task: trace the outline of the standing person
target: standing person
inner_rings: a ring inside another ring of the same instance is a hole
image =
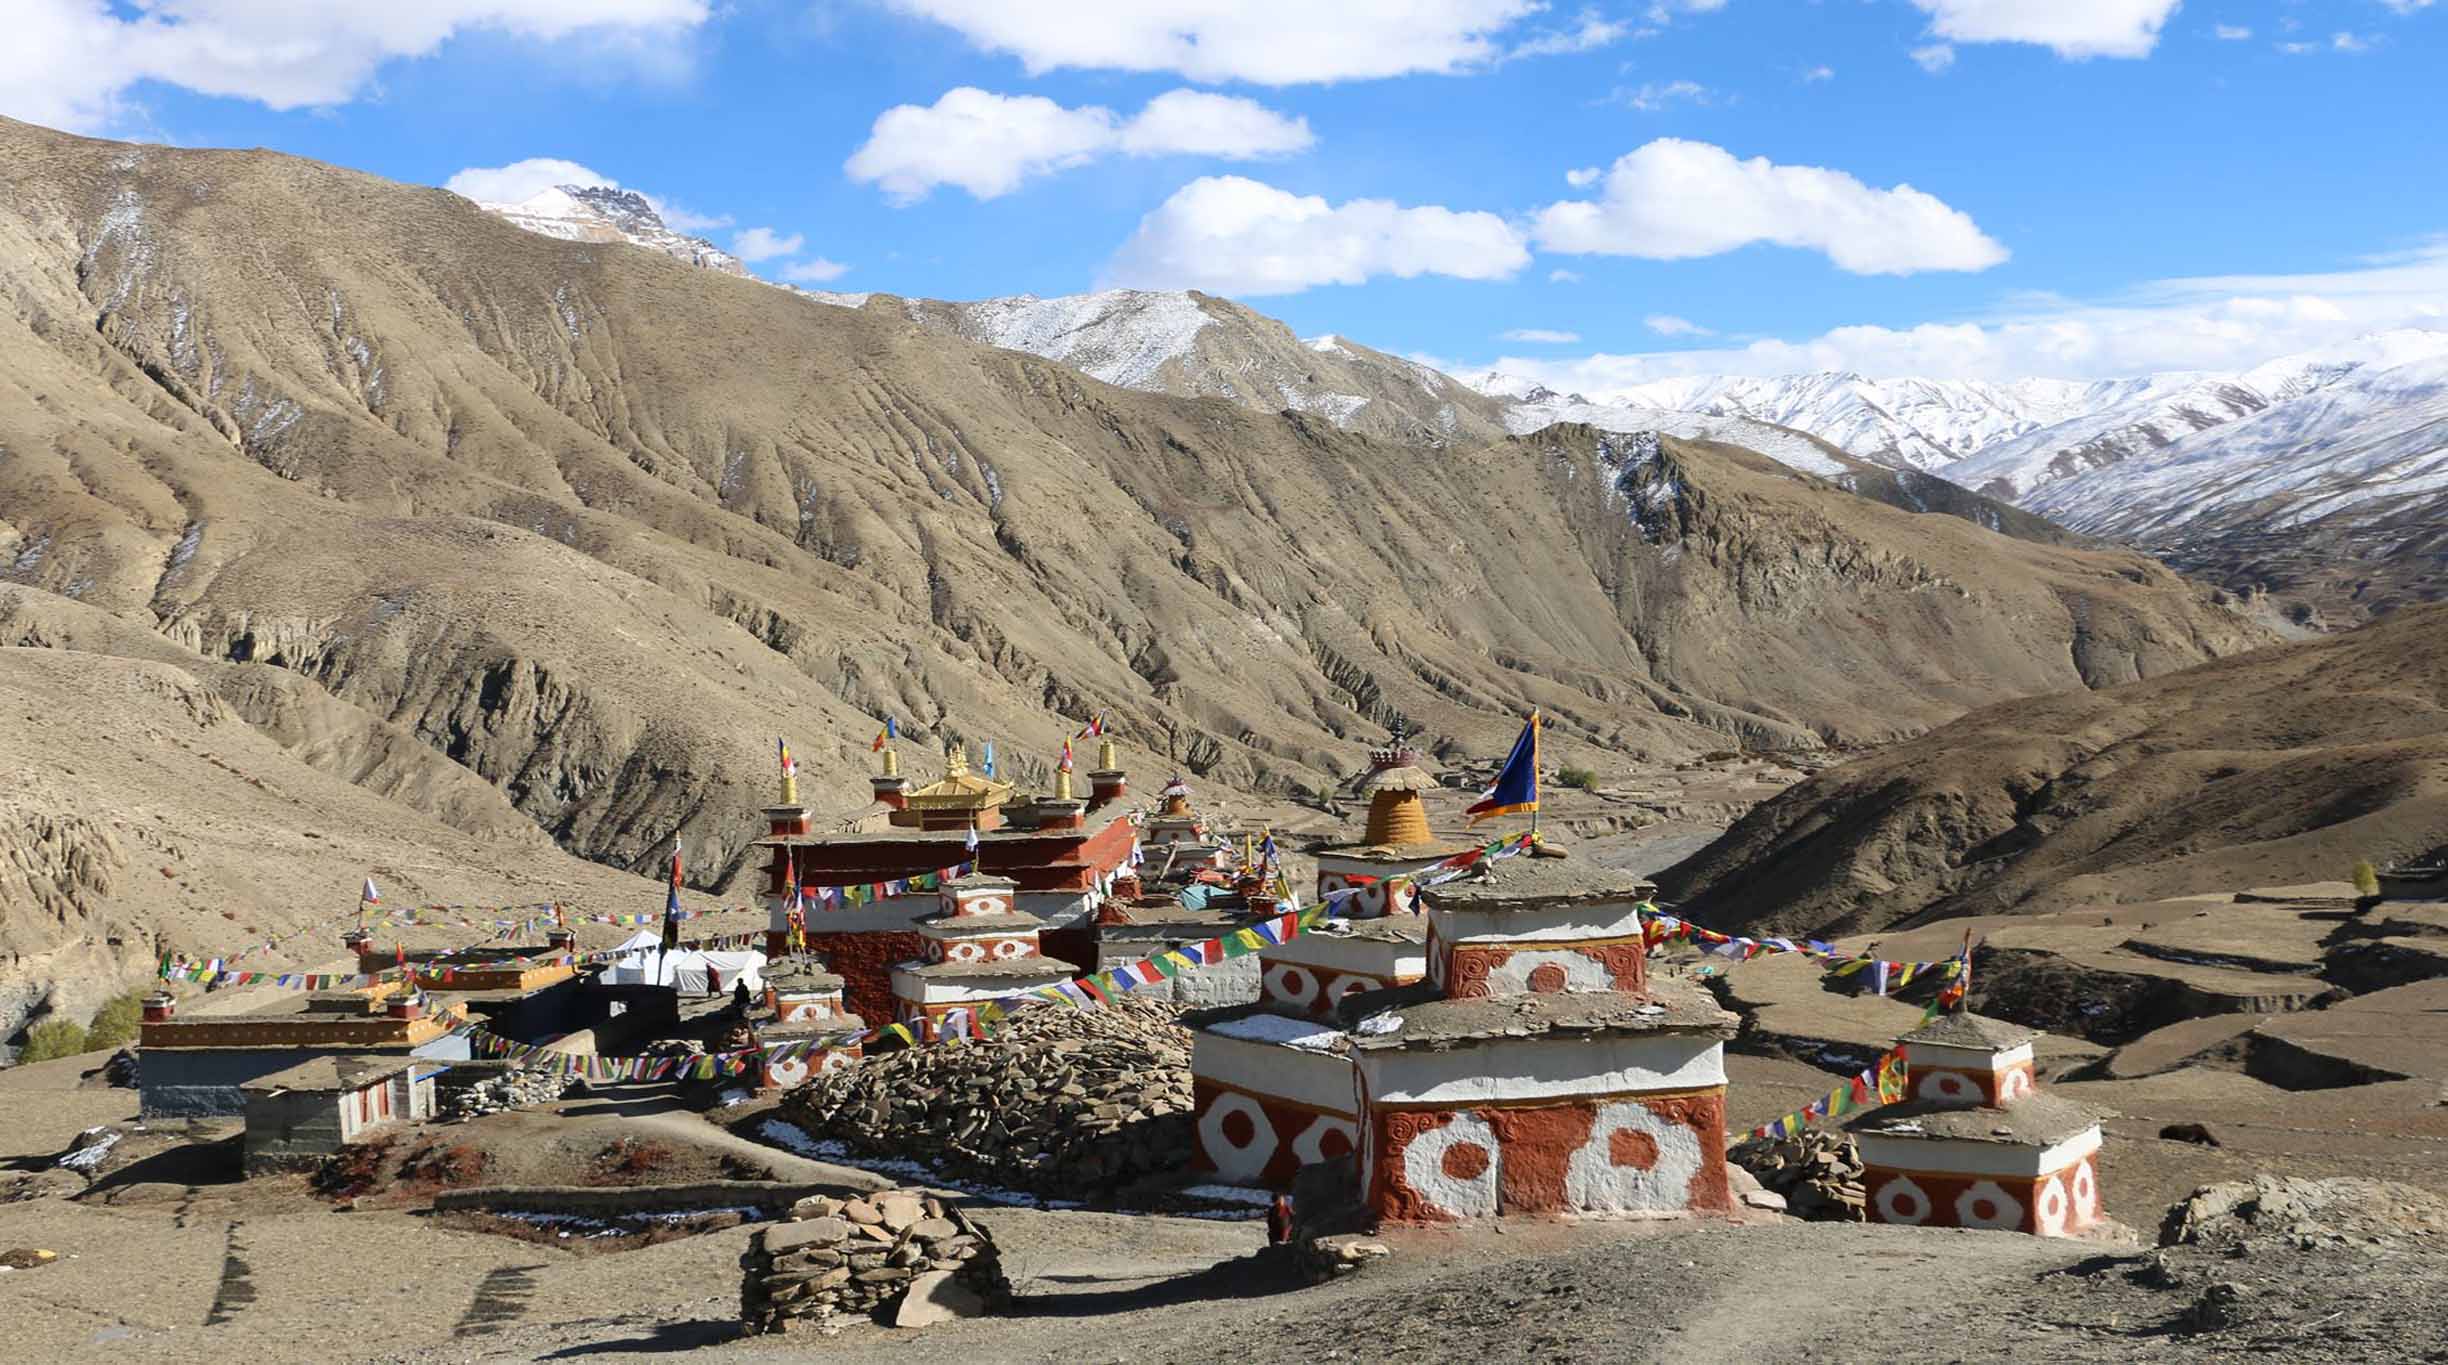
[[[1293,1203],[1288,1193],[1277,1193],[1270,1204],[1268,1219],[1269,1244],[1279,1246],[1288,1244],[1293,1238],[1294,1218]]]

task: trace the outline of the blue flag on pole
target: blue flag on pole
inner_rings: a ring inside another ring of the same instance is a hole
[[[1541,724],[1540,714],[1534,710],[1494,783],[1481,800],[1466,809],[1473,823],[1500,816],[1539,810],[1538,765],[1538,734]]]

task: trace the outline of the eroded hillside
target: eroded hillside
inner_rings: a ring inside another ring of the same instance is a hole
[[[1755,809],[1720,840],[1660,879],[1707,922],[1790,931],[1863,932],[1946,917],[2146,900],[2347,874],[2356,862],[2430,863],[2448,843],[2448,606],[2407,609],[2346,635],[2259,651],[2111,690],[2067,693],[1992,706],[1895,748],[1822,772]]]
[[[1557,718],[1556,756],[1893,737],[2000,697],[2152,676],[2260,641],[2261,632],[2139,556],[2012,541],[1961,519],[1898,512],[1738,450],[1572,428],[1440,448],[1389,443],[1310,417],[1115,389],[1067,368],[617,245],[526,234],[455,197],[268,153],[134,148],[0,122],[0,573],[112,624],[115,656],[172,648],[185,668],[246,665],[211,690],[264,735],[308,734],[338,706],[367,737],[318,766],[448,827],[499,821],[468,776],[578,856],[638,869],[680,836],[702,885],[729,878],[769,794],[773,737],[789,735],[819,808],[855,805],[876,717],[896,716],[920,744],[991,738],[1023,781],[1043,775],[1064,732],[1108,712],[1136,765],[1181,764],[1219,784],[1279,790],[1327,785],[1397,719],[1466,751],[1495,752],[1531,705]]]

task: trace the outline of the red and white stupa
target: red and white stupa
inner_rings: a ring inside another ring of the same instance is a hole
[[[2037,1031],[1964,1012],[1944,1015],[1903,1038],[1907,1069],[1906,1100],[1874,1110],[1849,1124],[1865,1169],[1863,1177],[1871,1221],[1903,1225],[2008,1230],[2047,1236],[2074,1236],[2100,1221],[2102,1206],[2098,1167],[2102,1131],[2095,1112],[2039,1090],[2032,1070]]]
[[[1649,977],[1638,911],[1650,888],[1635,878],[1577,861],[1524,856],[1484,865],[1481,875],[1427,892],[1431,974],[1425,983],[1348,997],[1340,1007],[1356,1068],[1361,1109],[1361,1201],[1381,1224],[1433,1223],[1510,1215],[1681,1216],[1731,1211],[1724,1155],[1725,1088],[1723,1048],[1738,1022],[1691,982]]]
[[[931,1036],[948,1011],[975,1008],[988,1000],[1067,980],[1081,973],[1074,963],[1044,955],[1040,942],[1043,920],[1014,908],[1021,884],[1012,878],[973,873],[943,882],[938,913],[916,921],[923,957],[892,968],[892,986],[898,1022],[921,1027]]]
[[[760,1075],[761,1089],[790,1089],[821,1073],[840,1070],[856,1063],[862,1055],[861,1045],[846,1040],[793,1055],[775,1056],[787,1044],[815,1038],[830,1039],[863,1031],[864,1020],[844,1007],[844,980],[805,957],[780,961],[764,973],[765,1001],[774,1018],[755,1025],[758,1044],[764,1051]]]
[[[1351,995],[1421,981],[1428,971],[1428,927],[1409,891],[1384,881],[1432,864],[1460,850],[1431,835],[1421,795],[1434,781],[1417,768],[1417,752],[1397,745],[1375,752],[1363,838],[1341,854],[1321,854],[1317,888],[1321,898],[1356,886],[1336,905],[1336,917],[1263,954],[1258,1003],[1195,1015],[1192,1063],[1197,1165],[1231,1183],[1287,1190],[1300,1166],[1341,1156],[1356,1150],[1360,1113],[1347,1041],[1334,1021],[1336,1003]],[[1330,872],[1326,862],[1337,855],[1343,860]]]

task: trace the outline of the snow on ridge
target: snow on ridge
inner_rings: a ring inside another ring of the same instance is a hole
[[[1154,389],[1159,370],[1167,363],[1190,356],[1200,332],[1215,322],[1187,293],[1110,289],[1096,293],[1040,298],[1029,294],[954,305],[963,334],[974,340],[1068,364],[1100,380],[1125,388]]]
[[[2357,343],[2256,369],[2265,377],[2328,376],[2319,386],[2092,473],[2039,485],[2024,504],[2078,530],[2164,536],[2196,521],[2220,522],[2237,515],[2265,529],[2285,529],[2379,504],[2402,504],[2448,490],[2448,333],[2392,335],[2360,351],[2374,361],[2352,364]]]
[[[1733,445],[1754,451],[1791,468],[1823,478],[1838,479],[1853,471],[1805,436],[1754,419],[1722,416],[1624,404],[1597,404],[1576,396],[1548,395],[1540,400],[1513,403],[1503,413],[1508,431],[1521,436],[1558,423],[1584,423],[1604,432],[1627,434],[1656,433]]]

